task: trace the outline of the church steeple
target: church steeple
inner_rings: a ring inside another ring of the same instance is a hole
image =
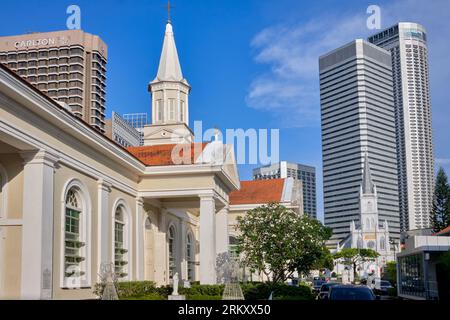
[[[363,171],[363,176],[362,193],[365,194],[372,194],[375,192],[374,187],[371,176],[370,167],[369,163],[368,152],[366,151],[365,155]]]
[[[159,66],[158,71],[156,78],[152,82],[152,84],[157,82],[166,81],[183,82],[187,85],[187,81],[183,77],[176,46],[174,37],[172,24],[168,20],[166,27],[162,50],[160,58]]]
[[[156,77],[149,84],[148,89],[152,97],[152,119],[151,124],[144,129],[144,145],[165,144],[191,142],[194,140],[193,132],[189,127],[189,104],[188,99],[191,88],[188,82],[183,76],[175,42],[172,24],[170,18],[170,2],[168,5],[169,14],[169,18],[166,24],[165,32],[158,70]]]

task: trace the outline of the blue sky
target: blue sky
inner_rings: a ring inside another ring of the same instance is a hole
[[[422,1],[418,0],[376,1],[350,0],[346,1],[250,0],[171,0],[174,7],[172,17],[175,35],[183,72],[193,88],[190,98],[190,121],[202,120],[205,128],[280,128],[280,158],[315,166],[318,174],[318,212],[322,214],[322,200],[320,114],[317,56],[357,38],[365,37],[373,32],[366,28],[366,9],[371,3],[381,7],[382,29],[398,21],[411,21],[423,24],[428,32],[430,59],[430,74],[436,166],[442,165],[450,174],[450,107],[447,96],[450,79],[450,0]],[[66,28],[66,8],[71,4],[79,4],[82,14],[82,30],[99,35],[109,47],[107,102],[108,115],[113,110],[120,113],[150,112],[150,98],[146,87],[156,74],[167,15],[164,0],[54,1],[4,1],[0,15],[0,35],[12,35],[36,31],[54,31]],[[240,166],[241,180],[251,179],[251,165]]]

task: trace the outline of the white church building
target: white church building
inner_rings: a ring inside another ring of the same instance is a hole
[[[190,86],[182,74],[171,24],[167,22],[158,73],[148,86],[152,99],[152,123],[144,131],[145,146],[125,149],[93,128],[5,66],[0,63],[0,299],[77,299],[94,298],[93,287],[99,280],[101,265],[113,263],[121,280],[148,280],[160,285],[170,284],[174,274],[178,273],[180,280],[198,281],[203,284],[216,284],[215,262],[217,254],[228,250],[228,226],[229,194],[240,188],[240,182],[232,148],[217,141],[194,143],[194,137],[189,125],[189,97]]]
[[[350,233],[346,238],[336,244],[333,253],[338,252],[344,248],[360,248],[371,249],[379,253],[379,257],[374,261],[363,263],[359,268],[358,273],[361,278],[365,278],[372,274],[377,277],[380,277],[382,269],[385,267],[387,262],[395,260],[395,251],[390,242],[389,227],[387,220],[379,221],[377,200],[378,200],[377,188],[372,180],[369,162],[368,152],[366,152],[364,160],[363,174],[363,178],[360,190],[360,217],[359,221],[352,221],[350,224]],[[334,270],[338,274],[345,274],[350,277],[349,281],[353,281],[353,275],[352,270],[347,270],[349,268],[341,263],[337,263]]]

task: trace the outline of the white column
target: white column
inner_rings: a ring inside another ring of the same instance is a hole
[[[109,211],[109,195],[111,191],[111,184],[108,183],[101,179],[98,182],[98,247],[97,268],[96,272],[100,275],[100,268],[103,263],[107,264],[112,262],[112,252],[111,243],[112,245],[111,232],[112,226],[111,215]]]
[[[216,279],[215,265],[216,257],[216,247],[215,224],[215,201],[213,196],[201,196],[200,201],[200,284],[216,284]]]
[[[216,250],[217,254],[221,253],[228,252],[228,247],[229,243],[228,242],[229,238],[228,231],[228,207],[224,207],[217,213],[216,218]]]
[[[140,281],[144,280],[145,261],[144,248],[144,224],[145,220],[144,203],[143,199],[138,197],[136,200],[136,248],[135,254],[136,260],[135,258],[136,264],[136,280]]]
[[[23,197],[23,216],[22,239],[21,294],[22,299],[52,299],[53,275],[53,230],[54,208],[54,165],[58,161],[57,157],[43,150],[36,152],[21,154],[25,161],[24,166]]]

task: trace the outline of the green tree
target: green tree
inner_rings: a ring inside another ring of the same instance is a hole
[[[327,248],[326,247],[323,251],[321,256],[312,267],[315,270],[319,270],[324,269],[333,270],[334,266],[334,261],[333,256]]]
[[[394,261],[389,261],[391,262],[387,262],[386,266],[384,269],[384,278],[388,280],[395,286],[396,286],[397,276],[397,263]]]
[[[436,178],[434,194],[433,199],[433,206],[432,211],[430,215],[431,225],[435,232],[441,231],[450,225],[450,188],[446,174],[442,167],[438,171],[437,178]]]
[[[314,265],[324,254],[325,242],[330,236],[330,230],[314,219],[310,218],[306,215],[299,215],[292,210],[276,203],[266,205],[250,210],[242,217],[238,218],[237,230],[239,234],[238,239],[238,249],[242,254],[243,263],[251,269],[264,273],[274,283],[285,282],[296,270],[299,274],[308,274]]]
[[[355,280],[357,277],[357,267],[361,265],[365,262],[374,261],[379,255],[377,252],[371,249],[344,248],[340,251],[334,254],[334,258],[341,261],[344,264],[352,267]]]

